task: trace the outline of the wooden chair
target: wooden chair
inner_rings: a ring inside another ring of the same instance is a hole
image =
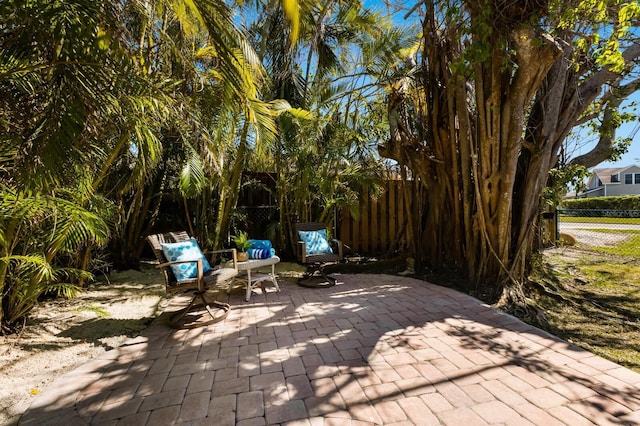
[[[186,307],[177,311],[170,316],[169,325],[174,328],[181,329],[201,327],[223,320],[228,314],[230,310],[230,304],[216,301],[209,301],[205,298],[205,294],[209,288],[222,285],[230,282],[238,275],[236,249],[220,250],[209,252],[214,255],[228,252],[233,261],[233,267],[224,267],[214,266],[209,272],[204,272],[203,261],[199,259],[187,259],[175,261],[168,261],[163,250],[163,244],[188,242],[192,239],[185,231],[148,235],[147,240],[152,248],[159,263],[156,268],[161,269],[165,280],[167,292],[171,293],[195,290],[194,296]],[[186,264],[196,262],[197,274],[194,278],[177,279],[171,266]]]
[[[325,252],[317,253],[310,249],[309,244],[301,238],[301,232],[305,233],[323,231],[326,236],[327,226],[323,223],[313,222],[307,223],[299,223],[295,224],[295,228],[298,238],[295,249],[296,255],[299,262],[306,267],[306,272],[298,281],[298,285],[306,287],[330,287],[335,285],[336,280],[325,273],[324,268],[329,265],[337,263],[343,260],[344,247],[342,242],[336,239],[326,240],[329,246],[329,250]],[[319,284],[314,282],[312,279],[318,273],[325,281]]]

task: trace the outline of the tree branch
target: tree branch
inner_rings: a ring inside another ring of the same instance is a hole
[[[621,74],[612,71],[608,68],[603,68],[595,73],[583,83],[579,89],[578,98],[580,101],[582,112],[594,101],[601,92],[602,87],[606,84],[612,82],[621,77]],[[636,59],[640,57],[640,39],[636,39],[622,54],[626,64],[628,64]]]
[[[602,98],[603,104],[606,104],[602,123],[600,129],[600,137],[597,143],[592,150],[571,160],[570,163],[582,165],[588,168],[593,167],[602,162],[608,159],[612,152],[612,148],[615,141],[615,136],[616,128],[612,126],[612,122],[613,114],[618,112],[620,104],[631,94],[640,89],[640,77],[624,85],[616,87],[604,94]],[[597,118],[599,114],[599,110],[586,115],[578,120],[576,125],[580,125]]]
[[[574,164],[581,165],[587,168],[591,168],[608,159],[612,153],[612,149],[615,139],[615,134],[617,126],[613,125],[614,114],[617,114],[619,107],[624,98],[620,97],[611,99],[605,108],[603,119],[599,132],[600,136],[597,144],[592,150],[571,160],[569,164]]]

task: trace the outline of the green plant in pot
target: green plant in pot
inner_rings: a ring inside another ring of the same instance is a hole
[[[250,241],[247,232],[241,231],[234,236],[232,238],[236,247],[238,251],[238,261],[242,262],[248,260],[248,255],[247,250],[253,245]]]

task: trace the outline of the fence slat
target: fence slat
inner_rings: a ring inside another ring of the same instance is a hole
[[[404,185],[411,182],[405,183],[399,180],[391,180],[386,182],[386,187],[382,196],[377,200],[372,200],[368,192],[364,192],[360,198],[361,217],[359,221],[352,219],[347,208],[341,212],[341,221],[340,238],[356,253],[363,255],[374,255],[387,254],[399,244],[401,248],[406,242],[406,237],[398,235],[401,229],[405,216],[402,193]],[[394,241],[399,237],[399,242]]]

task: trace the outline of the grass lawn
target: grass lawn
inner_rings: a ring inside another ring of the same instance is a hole
[[[636,230],[624,230],[600,228],[589,228],[584,231],[596,232],[604,234],[623,234],[629,237],[614,245],[598,246],[590,247],[590,250],[610,255],[627,256],[635,258],[640,258],[640,231]]]
[[[541,285],[533,297],[536,305],[544,314],[548,323],[547,329],[554,334],[594,353],[640,372],[640,260],[583,252],[572,249],[552,249],[545,253],[543,270],[531,278]]]

